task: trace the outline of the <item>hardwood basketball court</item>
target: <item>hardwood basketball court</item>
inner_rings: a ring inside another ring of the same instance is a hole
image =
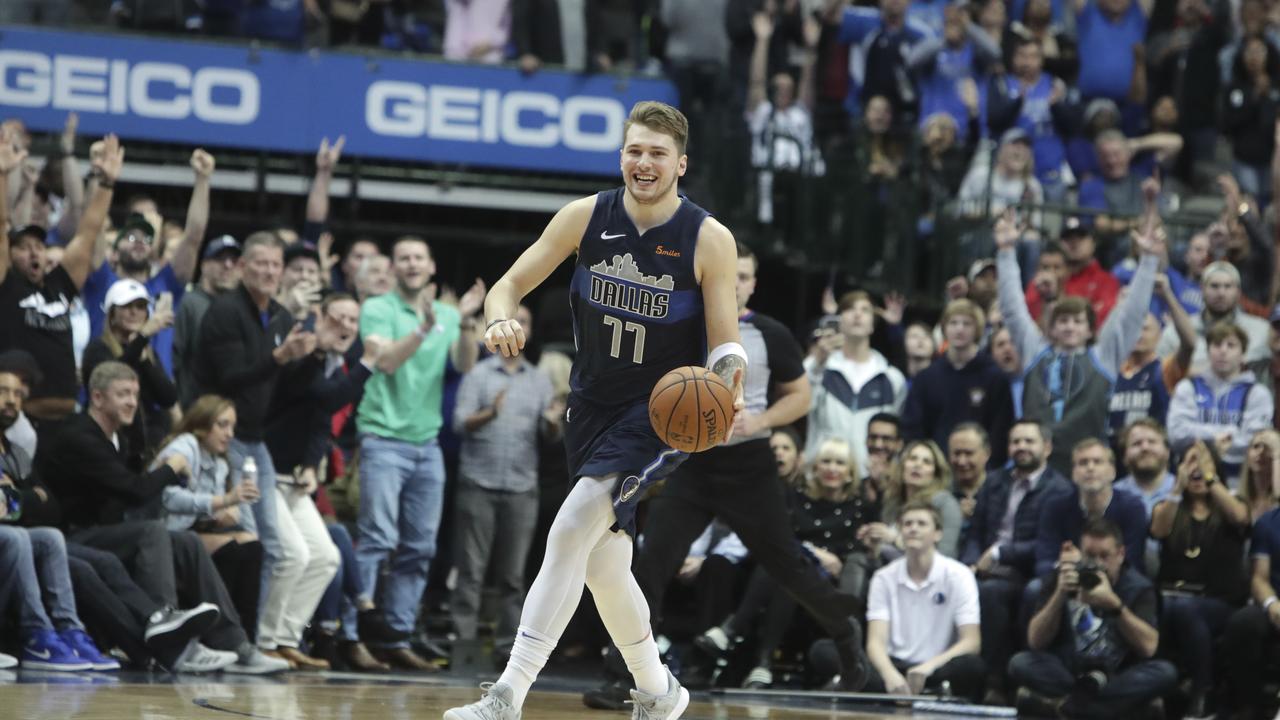
[[[68,674],[0,671],[0,720],[238,720],[438,720],[446,709],[474,700],[481,692],[473,683],[456,678],[335,673],[291,675],[277,679],[228,677],[182,677],[177,679],[134,673],[110,673]],[[876,709],[823,699],[785,698],[741,698],[699,693],[684,716],[685,720],[800,720],[882,718],[893,712],[891,708]],[[589,710],[582,705],[580,693],[586,683],[554,678],[545,684],[549,689],[532,692],[523,712],[523,720],[617,720],[629,717],[629,713]]]

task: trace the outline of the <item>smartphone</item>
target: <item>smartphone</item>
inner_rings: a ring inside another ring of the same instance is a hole
[[[839,317],[836,315],[824,315],[819,322],[819,330],[824,331],[839,332]]]
[[[316,326],[317,316],[315,312],[310,312],[303,322],[302,329],[307,332],[315,332]]]

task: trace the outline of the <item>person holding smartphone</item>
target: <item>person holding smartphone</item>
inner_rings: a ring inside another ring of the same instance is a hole
[[[108,291],[103,305],[106,312],[106,323],[102,335],[92,340],[86,348],[82,365],[82,379],[87,392],[90,377],[97,366],[106,360],[119,360],[133,369],[140,379],[139,417],[123,431],[129,435],[129,446],[141,457],[149,456],[157,443],[167,435],[171,426],[170,410],[177,401],[177,388],[161,363],[151,341],[156,334],[172,326],[174,317],[171,295],[167,291],[154,300],[144,284],[134,279],[123,279],[115,282]]]

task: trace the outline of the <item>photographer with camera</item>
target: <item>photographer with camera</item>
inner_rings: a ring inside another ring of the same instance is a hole
[[[1175,687],[1178,673],[1170,662],[1152,659],[1159,644],[1156,591],[1150,581],[1125,562],[1126,552],[1124,540],[1118,525],[1106,519],[1094,519],[1084,527],[1080,547],[1069,541],[1062,542],[1055,574],[1048,579],[1040,597],[1039,608],[1030,623],[1027,640],[1029,649],[1014,656],[1008,668],[1012,680],[1019,688],[1017,705],[1019,714],[1083,718],[1112,718],[1140,709]]]
[[[1191,674],[1191,691],[1187,717],[1205,717],[1206,696],[1212,686],[1214,638],[1219,638],[1233,611],[1242,605],[1247,595],[1247,581],[1241,560],[1249,530],[1249,508],[1225,486],[1216,456],[1210,446],[1199,440],[1188,449],[1179,463],[1174,491],[1154,508],[1150,532],[1153,539],[1161,542],[1159,581],[1162,598],[1161,620],[1181,666]]]

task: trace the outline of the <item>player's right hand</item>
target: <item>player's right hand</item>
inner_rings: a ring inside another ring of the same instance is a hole
[[[510,319],[506,319],[495,322],[486,329],[484,340],[486,348],[492,353],[500,353],[505,357],[515,357],[524,348],[526,340],[525,333],[518,321]]]

